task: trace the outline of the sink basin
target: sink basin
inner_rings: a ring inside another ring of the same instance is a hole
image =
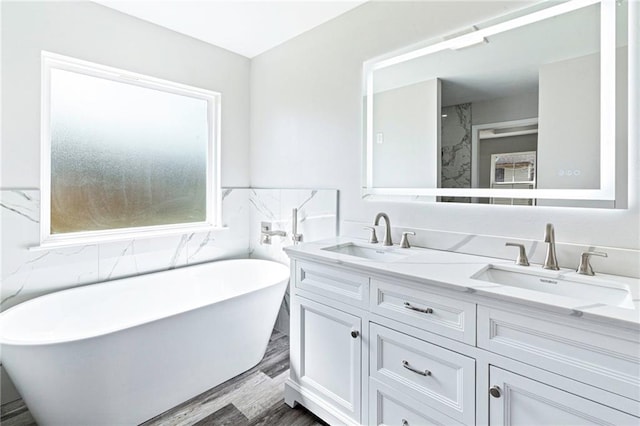
[[[339,244],[334,246],[326,247],[322,249],[327,251],[367,259],[388,262],[398,260],[407,257],[407,254],[398,252],[391,247],[373,247],[361,245],[349,242],[350,243]]]
[[[480,280],[492,283],[521,288],[551,294],[580,299],[596,304],[602,304],[631,309],[635,309],[628,285],[604,280],[597,277],[580,276],[574,273],[547,271],[527,271],[520,268],[514,269],[502,266],[490,265],[472,276],[472,279]]]

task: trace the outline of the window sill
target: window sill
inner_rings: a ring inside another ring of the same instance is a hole
[[[195,226],[193,227],[183,227],[179,228],[132,232],[128,232],[120,234],[111,233],[103,235],[80,236],[61,239],[55,239],[46,240],[35,246],[28,247],[28,251],[41,251],[83,246],[89,246],[116,242],[163,237],[177,235],[187,235],[195,233],[202,233],[216,231],[221,231],[229,229],[228,227],[212,226]]]

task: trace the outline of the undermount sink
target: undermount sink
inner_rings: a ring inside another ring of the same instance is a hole
[[[500,266],[490,265],[472,276],[470,278],[498,284],[515,287],[589,301],[595,304],[601,304],[631,309],[635,309],[628,285],[604,280],[597,277],[581,276],[566,276],[567,272],[541,271],[516,269]]]
[[[373,247],[361,245],[350,242],[348,243],[340,244],[324,248],[321,250],[367,259],[388,262],[398,260],[407,257],[407,254],[399,253],[391,247]]]

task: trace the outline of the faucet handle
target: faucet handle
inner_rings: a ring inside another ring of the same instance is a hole
[[[369,240],[369,243],[375,244],[379,242],[377,238],[376,232],[376,228],[372,226],[366,226],[362,229],[368,230],[372,231],[371,232]]]
[[[508,242],[504,244],[507,246],[519,247],[519,253],[515,261],[516,264],[522,266],[529,266],[529,262],[527,257],[525,248],[524,244],[514,243]]]
[[[407,231],[406,232],[402,232],[402,237],[400,245],[401,248],[409,248],[411,247],[408,239],[408,235],[411,235],[415,236],[416,234],[415,232]]]
[[[608,257],[607,252],[600,252],[595,251],[591,252],[582,252],[581,256],[581,260],[576,272],[583,275],[594,276],[595,274],[589,260],[592,255],[603,257]]]

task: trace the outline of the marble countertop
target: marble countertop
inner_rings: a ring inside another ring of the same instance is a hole
[[[418,283],[531,306],[552,311],[555,313],[599,321],[635,329],[640,326],[640,279],[601,274],[591,277],[580,275],[572,270],[548,271],[533,263],[528,267],[514,265],[514,261],[417,247],[403,249],[396,245],[392,247],[385,247],[380,244],[370,244],[363,240],[343,237],[333,238],[284,248],[289,256],[302,259],[315,260],[346,266],[362,272],[405,279]],[[614,306],[590,299],[555,294],[475,279],[471,277],[488,268],[491,264],[506,270],[587,283],[610,285],[629,289],[631,301],[627,299],[627,307]],[[363,258],[351,255],[325,250],[326,248],[351,242],[362,247],[374,248],[383,251],[391,251],[402,256],[386,261]]]

